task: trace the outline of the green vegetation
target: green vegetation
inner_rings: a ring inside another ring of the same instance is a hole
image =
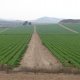
[[[73,66],[79,68],[80,68],[80,35],[78,32],[78,34],[71,32],[68,30],[59,26],[58,24],[54,24],[52,25],[41,25],[37,26],[37,30],[39,33],[42,40],[42,43],[51,51],[53,55],[57,57],[64,66]],[[77,24],[65,24],[67,26],[75,30],[77,29],[74,28],[69,26],[69,25],[73,25],[76,27],[77,26],[75,26]],[[79,25],[77,28],[79,29],[80,27]],[[80,30],[78,30],[79,31],[80,31]]]
[[[71,29],[75,29],[73,30],[80,32],[80,24],[78,23],[74,24],[63,24],[66,26]]]
[[[38,27],[37,31],[42,34],[68,34],[72,33],[72,34],[74,33],[61,27],[57,24],[52,25],[54,24],[50,24],[48,25],[38,25]]]
[[[9,28],[5,31],[0,33],[0,64],[5,64],[12,65],[14,67],[18,65],[27,47],[27,43],[28,44],[32,34],[33,30],[32,26],[24,26],[20,27]],[[3,28],[0,28],[0,32],[1,30]]]

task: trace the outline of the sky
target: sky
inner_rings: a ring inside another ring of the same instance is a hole
[[[34,20],[34,19],[46,16],[48,17],[63,18],[69,19],[68,18],[72,19],[70,18],[75,19],[80,19],[80,0],[0,0],[0,19],[16,20]]]

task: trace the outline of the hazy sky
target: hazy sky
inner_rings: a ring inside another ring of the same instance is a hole
[[[3,19],[13,19],[22,20],[26,20],[30,19],[28,20],[34,19],[45,16],[51,17],[64,18],[76,18],[74,19],[80,18],[80,0],[0,0],[0,18]]]

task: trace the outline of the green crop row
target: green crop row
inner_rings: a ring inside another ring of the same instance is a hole
[[[47,25],[43,27],[42,26],[44,25],[40,25],[37,27],[37,31],[38,31],[43,44],[50,50],[55,57],[59,59],[61,63],[65,66],[73,66],[79,68],[80,68],[80,34],[75,34],[71,32],[71,33],[66,30],[66,32],[65,29],[61,27],[59,25],[56,27],[57,24],[53,24],[52,26],[51,24],[49,28],[49,25]],[[62,32],[58,31],[61,30],[63,31]],[[68,25],[70,24],[65,24]],[[64,29],[65,30],[63,30],[61,29]],[[57,28],[54,28],[55,27]]]
[[[33,31],[33,27],[29,26],[31,27],[27,26],[29,27],[25,26],[23,26],[21,27],[9,28],[9,29],[1,33],[0,34],[0,64],[5,64],[12,65],[14,67],[18,65],[19,65],[19,63],[26,49],[31,37]]]

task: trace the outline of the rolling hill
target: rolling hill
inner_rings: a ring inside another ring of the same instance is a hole
[[[64,19],[59,22],[60,23],[80,23],[80,19]]]
[[[43,24],[48,23],[46,24],[53,23],[58,23],[61,19],[49,17],[42,17],[35,20],[30,21],[36,24]]]

